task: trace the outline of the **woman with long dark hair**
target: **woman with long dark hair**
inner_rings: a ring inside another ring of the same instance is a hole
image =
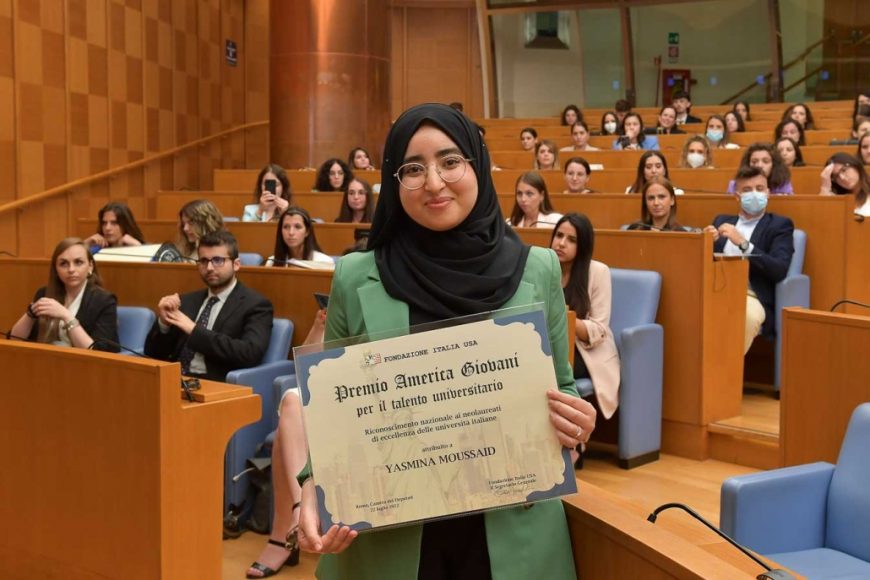
[[[361,170],[359,171],[374,171],[375,168],[370,155],[367,150],[361,147],[356,147],[349,152],[347,164],[351,169],[351,171]]]
[[[776,147],[769,143],[754,143],[746,148],[739,167],[759,167],[764,173],[768,180],[769,194],[774,195],[790,195],[794,194],[792,184],[790,180],[791,176],[789,168],[783,161]],[[735,179],[728,183],[727,193],[734,193],[736,185]]]
[[[546,182],[538,172],[532,171],[520,174],[515,185],[515,203],[508,223],[515,227],[526,227],[551,228],[563,216],[555,212],[551,202]]]
[[[11,330],[11,335],[44,343],[114,352],[118,352],[117,313],[117,301],[114,295],[103,289],[97,265],[83,240],[76,238],[65,238],[58,243],[53,252],[49,268],[48,284],[38,289],[33,300]]]
[[[591,222],[585,215],[571,212],[565,215],[558,222],[551,238],[550,245],[558,257],[562,273],[561,283],[566,304],[576,313],[575,331],[574,378],[591,378],[595,395],[595,403],[605,418],[611,418],[618,405],[618,390],[620,379],[620,370],[618,353],[610,326],[611,306],[611,275],[608,266],[592,259],[594,247],[594,231]]]
[[[129,207],[124,202],[109,202],[98,211],[98,228],[96,233],[83,241],[87,247],[110,248],[137,246],[145,243],[144,237]]]
[[[805,166],[800,146],[790,138],[786,137],[781,137],[775,142],[775,146],[784,164],[788,167],[800,167]]]
[[[628,230],[675,231],[687,231],[676,219],[677,211],[677,198],[674,187],[665,177],[656,177],[646,183],[641,193],[641,220],[628,226]]]
[[[242,221],[249,222],[262,222],[277,221],[281,214],[292,202],[292,193],[289,179],[284,168],[276,164],[270,163],[263,167],[259,173],[253,191],[253,203],[245,206],[243,212]]]
[[[290,260],[297,260],[327,263],[333,263],[332,258],[321,252],[315,236],[314,225],[308,212],[302,208],[295,206],[290,206],[282,214],[278,222],[274,252],[266,261],[265,266],[288,266]]]
[[[821,186],[820,195],[855,195],[855,213],[870,218],[870,178],[863,163],[855,157],[847,153],[835,153],[826,163],[825,168],[821,174]]]
[[[783,120],[775,126],[773,140],[775,141],[782,137],[786,137],[790,138],[800,146],[806,146],[805,132],[803,126],[795,120],[789,118]]]
[[[322,163],[319,169],[313,188],[314,191],[324,192],[333,191],[342,191],[346,188],[347,184],[354,176],[350,167],[342,160],[335,158],[331,158]]]
[[[658,176],[662,176],[669,180],[669,171],[667,161],[664,155],[657,151],[646,151],[639,159],[635,182],[627,188],[625,194],[636,193],[641,193],[647,182]],[[680,188],[674,188],[678,196],[684,193]]]
[[[643,120],[639,114],[632,112],[628,112],[625,116],[620,126],[620,137],[615,140],[612,147],[615,150],[653,150],[657,151],[660,148],[657,136],[645,134]]]
[[[372,187],[367,181],[356,177],[348,183],[342,199],[342,204],[339,215],[335,219],[335,223],[370,223],[372,218],[375,205]]]
[[[784,112],[781,119],[783,121],[790,119],[799,123],[804,130],[812,130],[816,129],[814,119],[810,109],[805,103],[796,103],[788,107]]]
[[[392,125],[386,141],[380,193],[367,250],[342,257],[333,279],[325,337],[327,341],[389,330],[402,330],[417,325],[519,305],[542,303],[559,391],[547,391],[548,409],[528,409],[528,414],[545,413],[561,446],[572,448],[587,439],[595,424],[593,406],[577,397],[568,357],[564,299],[559,285],[560,271],[556,255],[548,249],[527,247],[504,222],[490,171],[491,162],[476,125],[464,115],[443,104],[423,104],[407,110]],[[308,468],[299,477],[303,483],[299,540],[305,550],[322,553],[317,571],[320,579],[416,578],[420,580],[439,578],[526,579],[531,561],[537,574],[550,580],[566,580],[576,578],[567,526],[561,501],[538,501],[531,510],[520,506],[358,535],[347,527],[333,526],[324,534],[320,531],[316,489]]]

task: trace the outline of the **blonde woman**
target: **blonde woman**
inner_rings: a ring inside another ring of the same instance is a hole
[[[224,225],[222,216],[219,210],[208,200],[194,200],[184,205],[179,212],[176,246],[183,257],[196,261],[197,257],[197,249],[199,240],[207,234],[223,229]]]

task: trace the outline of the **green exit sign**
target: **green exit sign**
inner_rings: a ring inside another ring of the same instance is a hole
[[[679,33],[675,32],[672,32],[668,33],[668,44],[673,45],[678,45],[679,43]]]

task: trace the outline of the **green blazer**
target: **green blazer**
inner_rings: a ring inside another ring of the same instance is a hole
[[[493,580],[523,580],[536,577],[554,580],[576,578],[568,528],[561,501],[550,500],[485,513],[485,526]],[[338,261],[333,280],[326,329],[326,340],[409,327],[408,305],[389,296],[382,285],[372,252],[350,254]],[[418,577],[422,524],[360,534],[343,554],[321,556],[316,577],[324,579],[364,579],[411,580]],[[532,247],[521,282],[515,294],[503,307],[509,307],[544,302],[558,383],[562,391],[577,395],[568,356],[566,308],[561,285],[561,271],[555,253],[550,250]]]

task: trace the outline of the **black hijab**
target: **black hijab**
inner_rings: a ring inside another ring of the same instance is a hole
[[[375,251],[376,262],[382,283],[389,295],[407,303],[412,311],[417,311],[428,319],[441,319],[498,309],[513,296],[521,280],[529,250],[504,222],[490,172],[490,158],[477,126],[462,113],[442,104],[424,104],[413,107],[402,114],[392,127],[386,140],[380,193],[367,248]],[[414,222],[405,212],[400,202],[398,181],[394,174],[403,163],[409,141],[423,122],[432,124],[446,133],[469,160],[478,180],[478,198],[468,217],[453,229],[442,232],[432,231]]]

